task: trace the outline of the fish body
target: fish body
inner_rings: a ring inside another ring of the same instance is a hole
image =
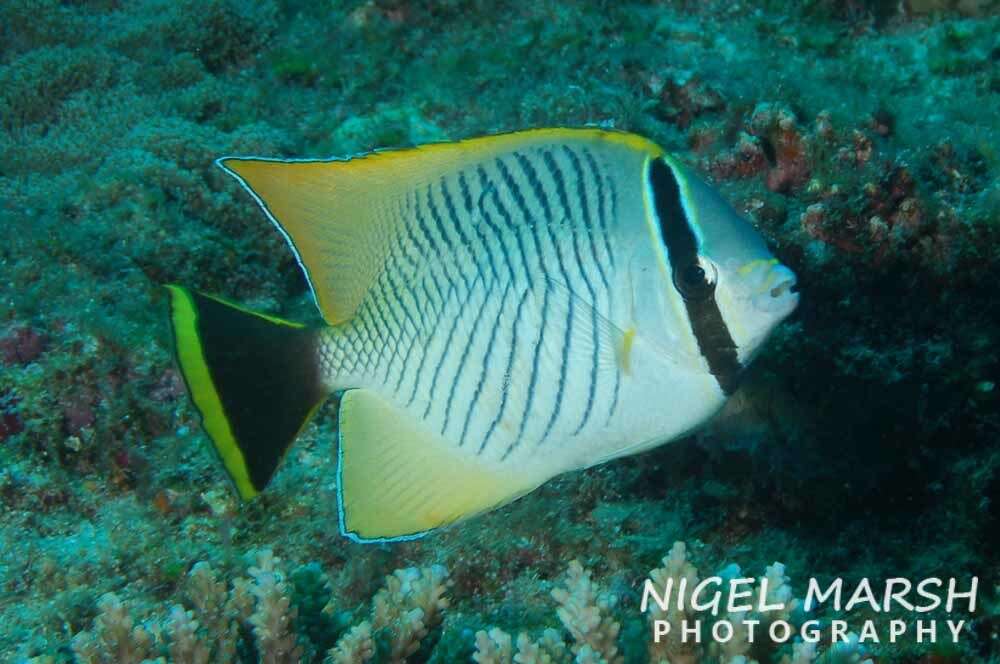
[[[593,129],[537,130],[368,155],[341,162],[225,158],[219,163],[251,193],[295,250],[328,326],[316,330],[234,309],[215,299],[172,287],[174,326],[183,371],[217,449],[245,498],[262,489],[298,431],[327,393],[342,392],[338,454],[338,498],[342,533],[363,542],[409,538],[510,501],[554,476],[653,447],[692,431],[721,407],[769,332],[796,307],[795,276],[773,258],[759,235],[712,190],[654,144],[637,136]],[[231,356],[212,360],[205,343],[225,348]],[[272,330],[266,341],[253,341],[248,327]],[[208,325],[229,330],[226,340],[212,340]],[[266,397],[284,394],[277,409]],[[257,427],[239,421],[253,416]]]

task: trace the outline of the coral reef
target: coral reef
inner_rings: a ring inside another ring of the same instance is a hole
[[[443,611],[449,606],[445,595],[448,585],[448,573],[442,566],[435,566],[425,569],[410,568],[396,571],[385,578],[385,586],[373,598],[371,616],[351,629],[328,653],[329,659],[336,664],[363,662],[373,658],[377,661],[404,662],[418,651],[429,631],[440,625]]]
[[[315,647],[330,634],[308,634],[293,603],[298,598],[281,570],[281,561],[269,550],[260,550],[246,577],[235,578],[228,589],[211,566],[200,561],[187,573],[187,605],[173,604],[165,617],[148,619],[137,625],[128,606],[112,592],[98,600],[98,614],[91,629],[75,634],[72,647],[79,662],[90,664],[124,664],[152,659],[179,664],[231,663],[237,660],[276,664],[318,660],[322,652]],[[372,660],[380,662],[405,662],[420,649],[425,637],[440,624],[442,612],[447,608],[448,573],[443,567],[397,569],[373,598],[371,616],[348,630],[327,653],[325,661],[337,664],[358,664]],[[338,611],[332,596],[322,611],[329,614]],[[325,580],[316,580],[317,590],[331,591]]]
[[[756,587],[755,593],[766,587],[768,597],[753,596],[751,603],[755,606],[783,606],[781,610],[765,612],[727,612],[717,615],[714,611],[680,608],[681,601],[673,600],[666,611],[654,603],[647,610],[649,626],[647,639],[629,640],[625,655],[619,654],[618,644],[620,625],[609,615],[610,601],[598,591],[587,570],[577,561],[571,561],[563,585],[553,590],[551,594],[559,605],[556,612],[572,642],[568,649],[556,629],[547,628],[536,642],[523,631],[514,642],[510,634],[497,627],[476,632],[476,651],[472,658],[480,664],[538,664],[545,663],[610,664],[628,661],[647,661],[653,664],[753,664],[759,662],[779,662],[783,664],[873,664],[857,634],[848,634],[846,639],[827,646],[822,653],[816,643],[798,639],[788,645],[749,635],[746,621],[755,621],[755,635],[769,634],[769,625],[776,621],[790,621],[799,607],[780,562],[767,566],[764,576],[769,584]],[[650,571],[649,578],[655,588],[693,588],[699,581],[696,568],[688,561],[686,543],[676,541],[669,554],[662,559],[663,566]],[[682,635],[684,621],[730,621],[735,631],[726,642],[703,643]],[[728,565],[717,575],[724,579],[739,577],[741,573],[737,565]],[[671,627],[662,638],[655,637],[655,621],[666,621]],[[647,659],[641,659],[637,647],[648,640]]]
[[[618,655],[616,642],[621,626],[607,614],[611,606],[611,600],[601,596],[591,579],[590,572],[586,571],[577,560],[570,562],[563,588],[557,588],[552,591],[552,596],[561,605],[557,610],[557,615],[574,640],[572,650],[579,661],[601,661],[610,664],[618,664],[623,660]]]
[[[663,588],[671,579],[675,585],[683,581],[687,587],[693,587],[698,581],[696,568],[687,561],[686,544],[677,541],[667,556],[662,559],[663,566],[650,571],[650,579],[657,588]],[[651,662],[667,661],[672,662],[697,661],[700,656],[699,644],[683,642],[680,638],[680,632],[676,629],[672,629],[658,641],[652,640],[649,645],[649,658]],[[665,611],[657,605],[649,606],[647,614],[651,623],[663,619],[673,626],[681,625],[683,621],[695,618],[692,609],[681,610],[678,603],[674,603]]]
[[[977,574],[992,589],[1000,576],[1000,389],[1000,305],[995,285],[1000,275],[1000,71],[997,67],[1000,6],[981,0],[664,1],[611,3],[359,0],[324,2],[5,0],[0,6],[0,264],[4,284],[0,337],[0,660],[73,662],[146,657],[180,661],[323,661],[535,661],[680,659],[801,662],[833,656],[823,644],[791,644],[766,653],[649,644],[649,618],[638,614],[635,571],[656,568],[654,579],[692,577],[733,560],[761,574],[777,558],[798,574],[846,578]],[[290,319],[318,321],[295,258],[241,189],[212,164],[223,154],[319,157],[537,126],[588,124],[638,131],[708,177],[749,218],[800,279],[801,307],[761,354],[727,409],[706,430],[662,448],[558,479],[506,508],[427,538],[390,547],[359,547],[337,536],[334,404],[319,412],[261,498],[242,506],[230,495],[173,363],[161,284],[180,282]],[[986,661],[997,656],[998,605],[994,597],[951,650],[913,643],[863,644],[878,661]],[[243,559],[247,550],[273,551],[273,557]]]

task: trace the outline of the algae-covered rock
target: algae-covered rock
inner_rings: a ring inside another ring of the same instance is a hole
[[[1000,17],[996,3],[974,0],[597,3],[326,1],[10,0],[0,3],[0,490],[0,653],[13,661],[71,661],[72,650],[114,660],[99,644],[113,626],[139,657],[198,660],[201,644],[219,661],[258,661],[267,646],[285,658],[379,657],[438,662],[469,661],[475,654],[574,657],[647,661],[649,622],[638,610],[642,580],[680,538],[705,571],[732,561],[757,572],[782,559],[798,592],[805,578],[980,576],[984,604],[957,645],[863,644],[878,661],[986,661],[995,656],[1000,503],[999,391],[1000,167]],[[296,257],[248,193],[213,163],[218,157],[329,158],[532,127],[585,125],[636,131],[663,145],[722,192],[798,275],[801,303],[796,314],[776,331],[730,403],[708,427],[671,445],[559,478],[504,508],[414,542],[363,547],[339,536],[337,402],[318,410],[264,494],[244,505],[231,493],[174,361],[163,284],[181,283],[296,321],[321,324]],[[601,636],[595,643],[577,642],[555,614],[566,607]],[[572,560],[577,597],[552,598]],[[787,646],[775,661],[837,651]],[[589,583],[616,598],[603,604],[583,591]],[[265,550],[275,554],[247,562],[242,552]],[[413,585],[429,592],[413,604]]]

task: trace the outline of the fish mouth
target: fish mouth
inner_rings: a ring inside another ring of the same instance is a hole
[[[771,288],[769,292],[771,297],[778,298],[783,296],[787,293],[798,295],[798,287],[797,280],[793,274],[791,277],[781,282],[777,285]]]
[[[764,289],[754,299],[755,306],[760,310],[783,316],[790,314],[797,307],[799,300],[799,288],[796,275],[788,268],[779,264],[772,266],[764,280]]]

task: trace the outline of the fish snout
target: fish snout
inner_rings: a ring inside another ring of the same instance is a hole
[[[786,266],[774,263],[763,277],[753,301],[755,308],[770,313],[774,313],[782,316],[791,313],[797,306],[799,299],[798,285],[796,275]]]

